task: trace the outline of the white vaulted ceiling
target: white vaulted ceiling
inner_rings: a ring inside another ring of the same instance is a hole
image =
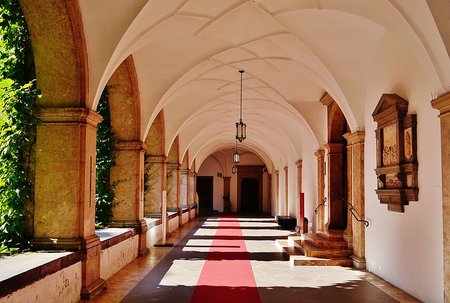
[[[201,161],[211,153],[234,145],[234,124],[239,116],[239,69],[244,69],[244,120],[248,125],[248,138],[243,146],[259,155],[266,163],[271,162],[278,167],[285,165],[287,161],[302,158],[302,144],[314,144],[316,149],[326,141],[325,108],[318,101],[327,92],[335,99],[344,113],[352,131],[364,128],[364,103],[374,60],[382,50],[388,48],[417,60],[429,78],[435,92],[450,84],[450,67],[448,55],[426,1],[418,0],[263,0],[242,1],[234,0],[163,0],[142,1],[80,0],[89,60],[90,100],[94,108],[107,81],[125,58],[133,56],[138,78],[141,104],[141,128],[144,138],[159,111],[164,109],[167,153],[176,135],[180,136],[180,153],[190,150],[190,156]]]

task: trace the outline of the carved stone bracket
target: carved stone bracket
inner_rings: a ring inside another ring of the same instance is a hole
[[[408,205],[410,201],[418,201],[418,176],[416,114],[407,115],[408,105],[408,101],[395,94],[383,94],[372,115],[374,120],[378,125],[376,130],[377,166],[376,170],[377,178],[377,193],[381,203],[387,204],[389,211],[404,212],[404,205]]]

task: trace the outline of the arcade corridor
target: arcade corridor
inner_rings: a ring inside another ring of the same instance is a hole
[[[121,302],[243,302],[368,302],[418,302],[410,296],[365,272],[337,266],[321,267],[317,266],[291,267],[288,261],[283,260],[283,255],[275,240],[285,238],[293,232],[278,229],[272,218],[227,216],[196,219],[176,231],[169,240],[175,244],[173,248],[164,247],[153,248],[149,256],[136,259],[108,281],[107,291],[93,298],[92,302],[104,303]]]

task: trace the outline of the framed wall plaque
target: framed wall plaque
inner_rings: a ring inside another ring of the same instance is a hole
[[[377,187],[376,191],[381,203],[387,204],[389,211],[404,212],[404,205],[408,205],[410,201],[418,201],[418,176],[416,114],[407,115],[408,107],[408,101],[395,94],[383,94],[376,107],[372,115],[374,120],[377,124],[376,134],[377,164],[376,172],[377,178]]]

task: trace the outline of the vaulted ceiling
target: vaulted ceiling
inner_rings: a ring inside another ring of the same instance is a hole
[[[115,70],[125,58],[132,54],[138,78],[141,107],[141,132],[145,138],[153,120],[160,110],[164,110],[167,152],[178,134],[180,139],[180,150],[182,154],[189,149],[191,158],[201,161],[213,152],[234,146],[234,125],[239,115],[239,69],[244,69],[244,120],[248,125],[248,138],[243,145],[269,163],[279,166],[301,159],[306,146],[310,149],[316,149],[326,141],[326,110],[319,100],[326,93],[332,96],[342,109],[352,131],[364,128],[364,101],[371,97],[366,90],[374,82],[373,70],[381,63],[387,66],[396,60],[413,61],[430,80],[430,93],[436,93],[450,85],[450,62],[444,41],[427,2],[419,0],[216,0],[134,0],[130,1],[80,0],[89,64],[90,98],[94,108],[105,85]],[[392,75],[399,73],[397,64],[392,64]]]

